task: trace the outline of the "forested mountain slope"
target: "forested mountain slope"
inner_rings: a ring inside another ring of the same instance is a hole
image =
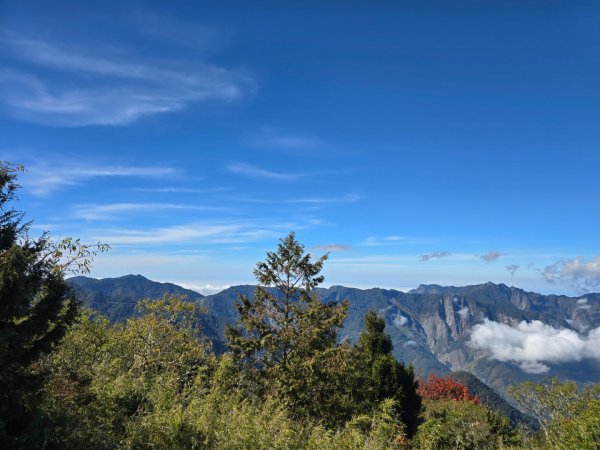
[[[365,312],[373,309],[386,319],[386,332],[390,334],[394,345],[394,354],[401,361],[414,364],[417,372],[422,375],[434,372],[440,375],[458,371],[468,371],[500,393],[504,393],[507,386],[526,380],[541,380],[551,376],[575,380],[581,383],[596,382],[600,377],[600,365],[597,360],[574,356],[572,361],[532,361],[502,360],[489,349],[475,346],[471,342],[473,331],[477,326],[516,327],[523,321],[540,321],[550,330],[568,330],[585,340],[587,331],[600,326],[600,294],[590,294],[580,298],[532,293],[501,284],[486,283],[479,285],[460,287],[445,287],[434,285],[423,285],[407,293],[376,288],[366,290],[339,286],[318,289],[318,293],[325,302],[349,300],[350,308],[340,337],[354,342],[362,329]],[[133,306],[138,299],[145,297],[157,298],[166,293],[182,294],[204,306],[206,311],[202,321],[205,331],[218,351],[223,349],[223,335],[226,325],[237,322],[236,303],[240,294],[252,296],[255,288],[251,285],[235,286],[213,295],[206,296],[169,284],[156,283],[139,276],[129,276],[113,279],[95,280],[83,277],[69,279],[87,305],[107,315],[113,320],[122,320],[134,312]]]

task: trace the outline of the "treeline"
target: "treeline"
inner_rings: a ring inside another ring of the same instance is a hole
[[[374,311],[366,314],[363,330],[356,345],[338,339],[337,332],[346,316],[348,303],[323,303],[314,290],[324,280],[320,274],[327,256],[314,260],[291,233],[254,269],[258,284],[253,300],[242,296],[238,304],[239,324],[226,330],[229,351],[217,356],[198,325],[202,312],[197,303],[173,296],[139,302],[137,315],[124,323],[113,323],[94,311],[81,308],[64,281],[65,270],[86,271],[95,252],[107,249],[101,245],[89,247],[68,239],[54,244],[47,235],[32,240],[22,214],[8,207],[16,194],[18,166],[0,165],[0,447],[36,449],[183,449],[206,448],[249,449],[352,449],[533,448],[595,448],[600,439],[598,390],[577,391],[574,385],[555,383],[549,387],[527,385],[516,388],[515,397],[539,419],[543,430],[535,436],[513,427],[507,418],[485,407],[461,383],[439,377],[417,381],[413,368],[396,361],[384,321]]]

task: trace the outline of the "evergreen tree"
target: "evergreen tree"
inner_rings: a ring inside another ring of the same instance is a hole
[[[342,400],[337,386],[344,354],[336,342],[337,329],[342,326],[348,306],[346,302],[339,304],[335,302],[324,304],[313,290],[325,279],[320,273],[327,256],[325,255],[313,262],[310,254],[304,253],[304,246],[296,241],[294,233],[290,233],[286,238],[282,239],[276,252],[268,252],[266,261],[258,263],[254,272],[258,283],[253,300],[243,295],[237,305],[239,316],[239,326],[227,328],[226,334],[228,345],[237,361],[246,368],[245,373],[255,374],[253,381],[262,388],[259,396],[271,391],[295,414],[330,420],[340,413]]]
[[[20,166],[0,161],[0,447],[34,447],[35,433],[31,430],[34,425],[36,398],[44,376],[36,367],[36,363],[43,355],[48,353],[63,336],[68,326],[74,319],[78,305],[63,276],[65,265],[74,262],[83,269],[89,266],[90,249],[69,238],[53,245],[47,234],[32,240],[28,235],[29,223],[23,221],[24,214],[9,206],[19,186],[16,181],[17,173],[24,169]]]
[[[355,348],[355,359],[357,366],[357,377],[355,381],[357,401],[363,409],[371,410],[386,399],[392,399],[396,401],[396,413],[406,427],[406,433],[409,438],[413,436],[416,431],[421,410],[421,398],[417,392],[418,385],[412,365],[406,368],[403,364],[396,360],[392,353],[393,345],[390,336],[384,333],[386,322],[373,311],[369,311],[365,316],[364,330],[361,334]]]

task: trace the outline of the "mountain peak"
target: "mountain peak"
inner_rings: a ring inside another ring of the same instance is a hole
[[[166,295],[181,295],[192,301],[198,301],[205,296],[192,290],[186,289],[171,283],[162,283],[150,280],[139,274],[129,274],[122,277],[97,279],[81,276],[73,277],[66,280],[81,297],[87,305],[105,314],[112,320],[116,321],[126,319],[134,313],[136,303],[142,299],[158,299]]]

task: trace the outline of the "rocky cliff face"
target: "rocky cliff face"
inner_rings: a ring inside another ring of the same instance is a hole
[[[474,327],[484,323],[485,319],[496,324],[503,324],[514,330],[523,322],[540,321],[548,327],[540,330],[545,333],[558,333],[568,329],[583,342],[588,331],[600,326],[600,295],[592,294],[577,298],[529,293],[517,288],[487,283],[482,285],[462,287],[422,286],[406,294],[394,291],[385,292],[390,297],[389,306],[380,307],[379,312],[385,315],[390,333],[394,341],[396,356],[406,362],[413,362],[418,372],[425,374],[430,371],[441,373],[464,370],[469,371],[502,393],[508,385],[528,379],[539,379],[551,376],[575,379],[580,382],[596,382],[600,377],[600,364],[593,358],[575,358],[571,361],[563,355],[564,362],[558,356],[553,360],[530,364],[499,360],[497,355],[485,348],[478,348],[472,344],[471,339]],[[506,337],[498,335],[498,341]]]

